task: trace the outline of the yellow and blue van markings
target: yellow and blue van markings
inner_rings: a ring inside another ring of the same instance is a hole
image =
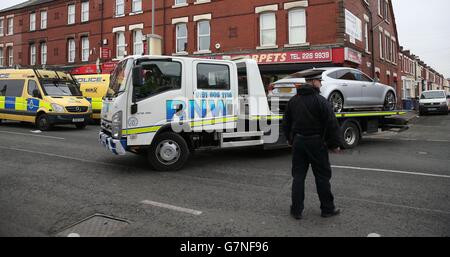
[[[12,114],[25,115],[31,116],[36,115],[39,109],[44,108],[50,110],[51,108],[49,103],[39,100],[41,99],[29,98],[27,99],[22,97],[18,97],[0,96],[0,113]]]

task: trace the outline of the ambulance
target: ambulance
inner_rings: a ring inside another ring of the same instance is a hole
[[[91,118],[94,120],[100,120],[100,115],[102,107],[102,99],[106,94],[109,86],[110,80],[110,74],[90,74],[88,75],[74,75],[80,85],[80,89],[83,95],[92,105],[92,114]]]
[[[86,123],[92,112],[90,103],[82,96],[77,83],[71,75],[57,71],[30,69],[2,69],[0,72],[0,121],[7,120],[34,123],[39,130],[46,131],[51,129],[54,125],[63,124],[74,124],[78,129],[82,129],[86,127]]]
[[[288,146],[280,125],[283,115],[272,111],[279,109],[274,98],[269,105],[257,61],[250,59],[224,60],[201,59],[173,56],[130,56],[119,63],[111,76],[111,82],[102,106],[99,140],[108,150],[117,155],[123,155],[128,152],[146,155],[152,168],[163,171],[179,170],[185,165],[191,153],[197,149],[217,149],[251,147],[270,149]],[[355,147],[363,133],[374,133],[380,130],[395,129],[402,130],[407,129],[406,124],[388,116],[405,114],[401,111],[381,112],[338,113],[337,117],[342,129],[342,136],[346,141],[345,149]]]

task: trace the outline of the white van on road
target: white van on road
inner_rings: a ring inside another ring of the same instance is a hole
[[[419,113],[421,116],[426,114],[429,113],[443,113],[448,115],[449,110],[447,98],[446,93],[444,90],[432,90],[428,91],[424,91],[421,95],[419,102]]]

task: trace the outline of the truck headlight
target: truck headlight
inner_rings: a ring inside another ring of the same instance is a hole
[[[113,138],[120,139],[122,136],[122,111],[118,111],[113,115],[112,120],[111,128],[112,136]]]
[[[52,108],[54,112],[61,113],[65,112],[65,111],[64,107],[58,104],[53,103],[52,105],[51,103]]]

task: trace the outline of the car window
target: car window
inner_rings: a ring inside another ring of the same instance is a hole
[[[141,63],[144,77],[143,86],[135,89],[137,90],[136,95],[137,99],[140,100],[168,91],[179,89],[181,89],[181,85],[182,81],[181,78],[182,66],[180,62],[168,60],[152,60]]]
[[[247,68],[245,63],[239,63],[238,65],[237,63],[238,73],[238,91],[239,95],[248,95],[248,91],[247,74]]]
[[[230,90],[230,70],[228,65],[216,64],[198,64],[197,69],[197,89],[216,90]]]
[[[34,90],[38,90],[37,83],[33,80],[29,80],[28,83],[28,87],[27,89],[28,95],[33,96],[33,92]]]
[[[372,81],[369,77],[362,73],[358,71],[353,71],[354,77],[355,75],[356,80],[364,82],[372,82]]]
[[[107,95],[109,97],[114,96],[121,92],[125,90],[127,74],[127,70],[128,71],[132,69],[126,66],[129,64],[130,66],[133,62],[129,60],[125,60],[118,64],[112,74],[111,77],[109,88]]]
[[[427,92],[423,92],[421,96],[421,99],[434,99],[445,98],[445,93],[442,91],[431,91]]]
[[[357,80],[354,74],[351,70],[346,70],[342,71],[339,71],[338,75],[338,79],[345,80]]]
[[[0,83],[0,96],[20,97],[22,96],[24,85],[25,80],[1,80]]]

